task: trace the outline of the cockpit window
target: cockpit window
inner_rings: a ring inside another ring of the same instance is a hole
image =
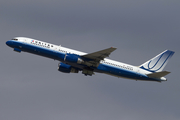
[[[11,39],[14,40],[18,41],[18,39]]]

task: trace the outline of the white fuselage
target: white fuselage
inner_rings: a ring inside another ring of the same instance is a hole
[[[156,81],[162,81],[166,80],[166,79],[162,77],[161,79],[153,79],[148,77],[147,74],[148,74],[152,73],[148,71],[135,66],[112,60],[105,58],[98,63],[100,64],[96,67],[88,65],[90,64],[85,64],[85,62],[82,64],[78,64],[73,62],[67,61],[65,61],[67,55],[76,55],[81,57],[82,56],[88,54],[83,52],[82,52],[64,47],[63,47],[60,45],[56,45],[49,43],[33,39],[29,38],[22,37],[19,37],[15,38],[6,43],[8,46],[13,47],[16,52],[16,50],[28,52],[39,55],[51,58],[57,60],[58,60],[65,64],[69,65],[78,70],[80,70],[84,71],[84,69],[88,69],[85,72],[89,70],[90,69],[94,72],[104,73],[107,74],[112,75],[117,77],[121,77],[131,79],[139,80]]]

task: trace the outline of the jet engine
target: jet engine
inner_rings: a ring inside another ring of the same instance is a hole
[[[80,56],[73,54],[71,54],[67,53],[64,58],[64,61],[75,63],[81,64],[85,62],[80,58]]]
[[[78,73],[78,71],[75,67],[74,69],[71,65],[63,64],[65,63],[60,62],[58,66],[58,71],[65,73]]]

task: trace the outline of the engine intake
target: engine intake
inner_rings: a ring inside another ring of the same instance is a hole
[[[75,68],[74,68],[70,65],[65,64],[61,62],[60,62],[58,66],[58,71],[65,73],[78,73],[79,71]]]

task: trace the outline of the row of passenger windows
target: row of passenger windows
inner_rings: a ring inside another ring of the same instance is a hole
[[[76,53],[72,53],[64,50],[59,49],[59,51],[65,53],[74,54]],[[77,53],[76,55],[78,55]]]
[[[127,67],[115,64],[108,62],[102,61],[103,63],[111,65],[122,68],[130,70],[133,70],[133,68],[129,66],[127,66]]]
[[[67,53],[67,51],[61,50],[59,48],[59,51],[66,53]]]

